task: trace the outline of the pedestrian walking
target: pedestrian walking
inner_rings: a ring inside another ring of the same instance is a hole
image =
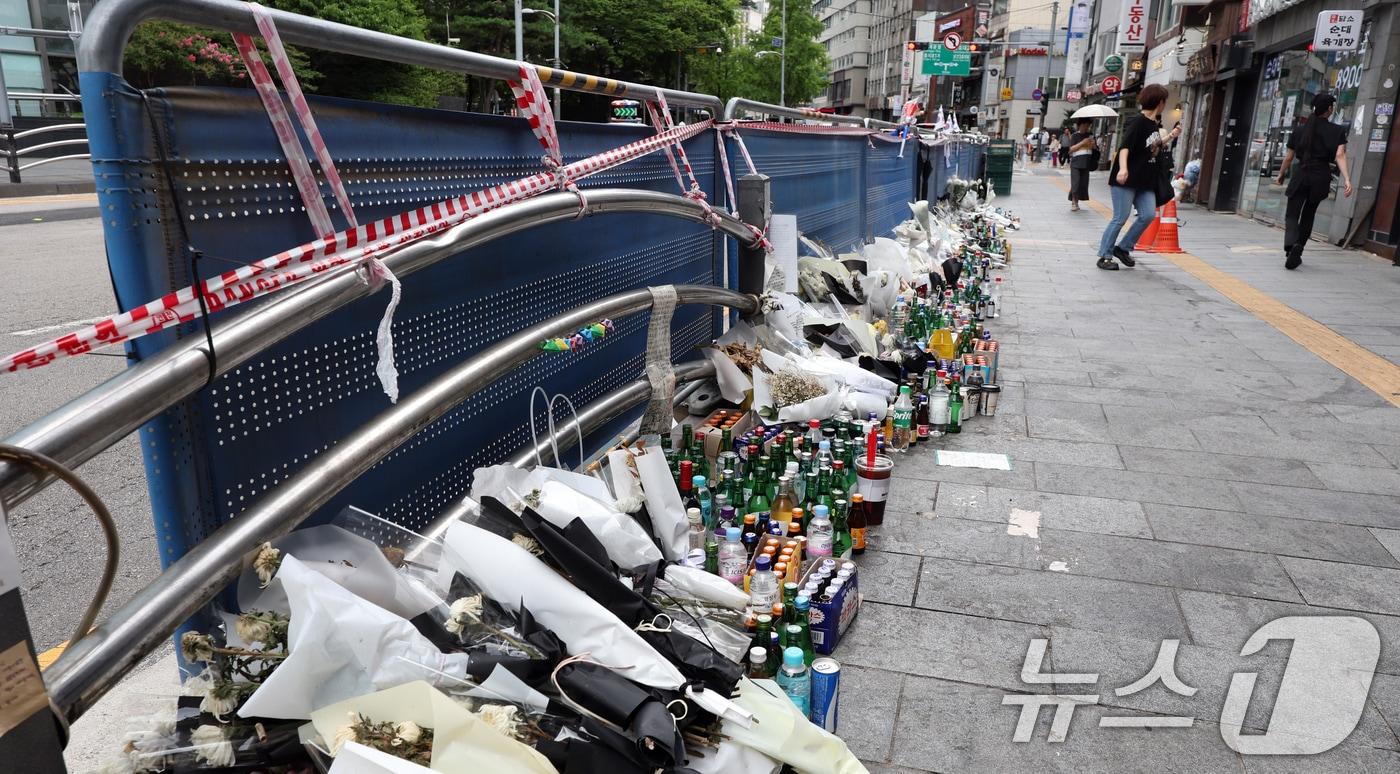
[[[1115,154],[1110,170],[1110,180],[1113,215],[1101,238],[1096,266],[1103,270],[1119,270],[1118,262],[1132,268],[1137,262],[1129,253],[1155,216],[1160,172],[1158,157],[1164,146],[1180,133],[1179,125],[1170,134],[1162,131],[1160,118],[1168,93],[1164,86],[1151,84],[1142,89],[1138,97],[1138,104],[1142,112],[1124,127],[1121,144]],[[1113,244],[1134,208],[1138,215],[1117,244]],[[1171,163],[1164,158],[1163,164]]]
[[[1320,203],[1330,195],[1334,160],[1342,176],[1344,196],[1349,197],[1353,191],[1346,154],[1347,127],[1331,123],[1336,101],[1335,95],[1323,93],[1313,98],[1313,115],[1305,121],[1303,127],[1291,134],[1276,183],[1282,185],[1294,160],[1298,161],[1299,170],[1289,181],[1286,189],[1287,203],[1285,217],[1285,269],[1292,270],[1301,265],[1302,252],[1313,231],[1315,213]]]
[[[1052,168],[1056,168],[1060,165],[1061,149],[1060,138],[1054,137],[1051,141],[1049,148]]]
[[[1072,134],[1069,127],[1065,125],[1062,129],[1060,137],[1060,164],[1063,166],[1068,166],[1070,155],[1070,151]]]
[[[1070,190],[1068,195],[1072,211],[1080,211],[1079,202],[1089,200],[1089,184],[1090,172],[1098,167],[1099,152],[1092,130],[1093,120],[1081,117],[1076,123],[1076,132],[1069,137],[1066,149],[1069,157],[1070,177]]]

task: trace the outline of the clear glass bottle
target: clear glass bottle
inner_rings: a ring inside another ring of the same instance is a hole
[[[749,581],[749,609],[753,614],[763,616],[769,614],[774,603],[780,601],[780,584],[772,569],[772,558],[766,555],[760,555],[755,561],[753,574]]]
[[[828,505],[817,505],[807,526],[807,542],[806,551],[807,555],[814,559],[830,557],[833,551],[834,530],[830,519]]]

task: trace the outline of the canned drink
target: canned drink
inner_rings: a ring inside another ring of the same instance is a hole
[[[840,665],[835,659],[828,657],[819,657],[813,661],[810,668],[811,682],[809,719],[815,724],[834,735],[837,731],[838,720]]]

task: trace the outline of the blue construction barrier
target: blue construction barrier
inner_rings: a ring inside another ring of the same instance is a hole
[[[82,73],[82,89],[112,279],[123,310],[194,282],[191,248],[202,254],[198,275],[212,276],[314,238],[270,124],[255,94],[248,90],[201,88],[138,91],[114,75]],[[143,427],[140,433],[162,564],[167,565],[388,405],[374,372],[374,332],[388,296],[382,292],[338,311],[250,360]],[[657,215],[613,214],[535,228],[467,251],[405,278],[394,330],[401,393],[410,394],[449,368],[516,331],[589,301],[629,289],[672,283],[723,284],[722,241],[704,226]],[[537,385],[569,395],[578,407],[642,375],[647,314],[618,321],[617,332],[576,352],[540,356],[459,405],[342,491],[306,523],[317,523],[351,503],[411,529],[420,529],[469,489],[474,468],[501,460],[528,443],[528,394]],[[310,103],[362,223],[540,171],[541,149],[523,120],[314,97]],[[918,173],[918,147],[849,136],[743,131],[758,170],[773,177],[774,212],[796,212],[801,229],[842,250],[884,233],[906,217]],[[649,135],[648,126],[564,123],[558,125],[567,162]],[[665,154],[656,153],[581,182],[582,187],[622,187],[677,192]],[[680,308],[673,321],[673,360],[685,359],[716,334],[718,317],[701,308]],[[709,131],[687,142],[687,154],[708,197],[718,202],[715,136]],[[204,335],[197,321],[129,344],[132,360],[141,360],[182,337]],[[596,432],[593,440],[608,438],[627,421],[622,419]],[[325,185],[321,193],[338,226],[344,224]],[[744,169],[731,141],[730,164],[737,176]]]
[[[945,197],[947,183],[950,178],[955,176],[967,180],[981,179],[985,168],[986,145],[967,140],[948,140],[939,144],[925,147],[929,166],[926,181],[928,198],[932,200]]]

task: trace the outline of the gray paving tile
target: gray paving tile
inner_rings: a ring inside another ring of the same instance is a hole
[[[1268,517],[1150,503],[1143,506],[1158,540],[1219,547],[1387,567],[1400,567],[1399,563],[1373,534],[1365,528],[1331,523],[1279,517]]]
[[[1040,527],[1139,537],[1151,537],[1152,533],[1140,503],[1134,501],[1009,489],[997,487],[982,487],[963,485],[946,485],[941,489],[935,510],[936,515],[1008,524],[1012,509],[1040,512]]]
[[[1290,772],[1305,772],[1309,774],[1391,774],[1400,769],[1400,753],[1365,745],[1345,743],[1318,755],[1300,756],[1242,756],[1246,774],[1286,774]]]
[[[1287,601],[1303,601],[1276,557],[1260,553],[1069,531],[1042,530],[1040,554],[1045,569],[1060,561],[1069,573],[1184,589],[1193,589]]]
[[[1241,506],[1227,482],[1137,471],[1123,471],[1048,463],[1041,463],[1036,465],[1036,488],[1043,491],[1092,496],[1112,495],[1117,498],[1231,510],[1239,510]]]
[[[867,774],[917,774],[930,771],[929,769],[895,766],[862,759],[861,763],[866,766]],[[882,733],[890,734],[890,728],[885,728]],[[893,739],[892,734],[889,738]]]
[[[1369,446],[1346,441],[1339,437],[1299,439],[1270,433],[1243,433],[1211,428],[1191,430],[1204,449],[1217,453],[1298,460],[1311,462],[1342,463],[1355,466],[1391,468],[1390,462]]]
[[[1160,448],[1197,450],[1202,448],[1193,435],[1182,427],[1152,422],[1130,422],[1112,423],[1102,420],[1086,420],[1051,417],[1028,416],[1028,430],[1031,437],[1101,442],[1123,445],[1147,446]]]
[[[943,440],[939,446],[945,449],[1005,454],[1014,460],[1037,462],[1058,462],[1090,466],[1123,469],[1123,462],[1116,447],[1110,444],[1079,442],[1037,438],[991,437],[973,437],[964,432],[959,436]]]
[[[1325,407],[1329,413],[1344,422],[1368,425],[1382,425],[1400,430],[1400,409],[1392,406],[1382,407],[1361,407],[1342,404]]]
[[[1371,444],[1379,454],[1394,465],[1400,462],[1400,439],[1400,431],[1382,424],[1372,425],[1344,422],[1329,415],[1318,418],[1303,418],[1271,415],[1265,414],[1262,419],[1276,434],[1299,440],[1320,439],[1331,439],[1346,443]],[[1222,429],[1240,430],[1244,428],[1227,428]]]
[[[1303,462],[1267,457],[1230,455],[1180,450],[1168,450],[1126,446],[1120,449],[1125,466],[1130,470],[1159,472],[1191,477],[1323,488],[1322,483]]]
[[[1326,485],[1328,489],[1344,491],[1391,495],[1400,495],[1400,470],[1359,467],[1349,464],[1322,462],[1308,462],[1308,466]]]
[[[1225,746],[1216,727],[1204,722],[1190,729],[1106,729],[1096,726],[1105,714],[1137,714],[1111,711],[1096,706],[1076,707],[1064,743],[1046,742],[1053,711],[1040,710],[1031,741],[1017,744],[1011,741],[1021,707],[1002,705],[1003,691],[933,679],[911,678],[907,679],[894,741],[893,763],[944,772],[1074,772],[1078,774],[1114,774],[1127,771],[1180,772],[1238,772],[1238,756]]]
[[[1004,382],[1013,383],[1022,383],[1093,386],[1087,372],[1065,369],[1054,369],[1025,367],[1021,368],[999,369],[998,379]]]
[[[1381,653],[1378,671],[1400,676],[1400,617],[1389,616],[1301,604],[1247,598],[1238,596],[1185,590],[1179,590],[1177,596],[1194,643],[1238,653],[1252,633],[1265,623],[1286,616],[1359,616],[1371,622],[1380,634]]]
[[[869,541],[872,549],[916,556],[930,556],[1036,569],[1040,567],[1039,542],[1028,538],[1007,535],[1007,524],[935,516],[932,512],[914,514],[887,510],[884,524],[870,533]]]
[[[1238,482],[1231,482],[1231,486],[1246,512],[1256,514],[1400,529],[1400,498],[1390,496],[1301,488],[1272,486]]]
[[[1125,634],[1136,633],[1145,637],[1186,637],[1186,629],[1171,590],[1160,587],[1051,572],[961,562],[925,557],[914,606],[1033,624],[1069,626],[1094,631]]]
[[[1255,415],[1220,413],[1211,413],[1209,404],[1190,411],[1177,408],[1115,406],[1103,406],[1109,424],[1129,424],[1138,426],[1158,424],[1172,427],[1176,429],[1200,427],[1240,432],[1271,433],[1276,429],[1270,427],[1261,416]]]
[[[865,603],[836,650],[842,664],[904,671],[908,674],[942,678],[1024,692],[1048,692],[1049,685],[1035,690],[1020,683],[1020,671],[1030,639],[1049,637],[1048,630],[1038,626],[875,603]]]
[[[880,761],[889,760],[894,735],[889,731],[894,727],[902,685],[905,678],[904,673],[843,664],[840,675],[837,734],[842,737],[853,754],[862,759]]]
[[[900,476],[930,481],[992,485],[1031,489],[1035,484],[1034,462],[1012,459],[1010,471],[975,468],[966,468],[937,465],[932,454],[922,454],[899,461]]]
[[[1400,570],[1282,556],[1279,560],[1309,604],[1395,615],[1400,614]]]
[[[861,595],[863,600],[909,606],[913,601],[920,576],[921,557],[914,555],[877,550],[868,550],[860,557],[859,566]]]
[[[1170,399],[1165,392],[1155,392],[1135,389],[1125,390],[1097,387],[1074,387],[1059,385],[1032,384],[1027,385],[1027,400],[1046,400],[1132,406],[1154,406],[1169,407],[1173,405]]]
[[[1371,442],[1372,448],[1380,454],[1393,465],[1400,466],[1400,446]],[[1390,435],[1389,443],[1394,443],[1400,439],[1400,435],[1391,432]]]
[[[1400,530],[1392,530],[1377,528],[1370,528],[1371,533],[1388,551],[1395,558],[1400,559]]]
[[[1387,722],[1394,733],[1400,736],[1400,677],[1383,673],[1379,673],[1374,676],[1370,694],[1370,699],[1372,704]],[[1386,645],[1383,640],[1382,647]]]
[[[902,471],[896,466],[886,503],[887,509],[912,512],[931,511],[939,489],[939,484],[922,479],[909,478],[902,475]]]
[[[1041,417],[1087,421],[1105,421],[1104,410],[1096,403],[1085,401],[1070,401],[1060,394],[1040,397],[1028,394],[1025,402],[1027,416],[1034,418]]]

